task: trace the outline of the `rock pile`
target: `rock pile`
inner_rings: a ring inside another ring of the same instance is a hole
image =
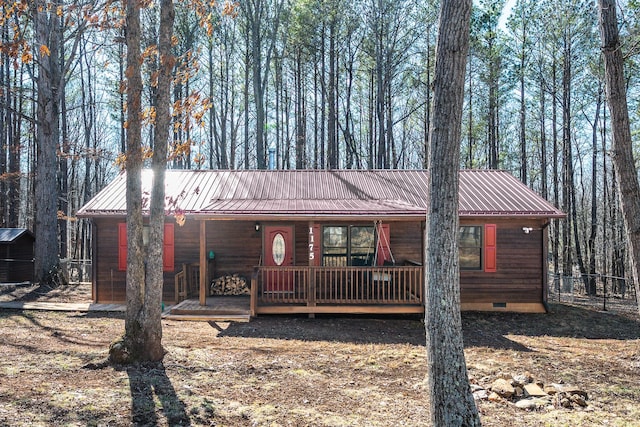
[[[494,379],[487,377],[478,380],[472,377],[470,386],[475,399],[497,402],[505,401],[514,403],[516,407],[525,410],[564,408],[568,409],[581,408],[586,408],[588,397],[586,392],[576,387],[562,383],[553,383],[546,385],[540,381],[536,381],[532,375],[528,373],[515,375],[503,374]],[[490,384],[484,387],[479,383]]]
[[[219,277],[213,281],[210,288],[211,295],[250,295],[250,289],[245,279],[236,274]]]

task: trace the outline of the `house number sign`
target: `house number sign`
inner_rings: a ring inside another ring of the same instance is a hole
[[[272,247],[272,255],[274,263],[278,266],[282,265],[284,261],[286,249],[285,240],[281,233],[277,233],[273,238]]]
[[[309,257],[310,261],[315,259],[315,255],[314,246],[315,245],[313,227],[309,227],[309,242],[308,246],[309,250]]]

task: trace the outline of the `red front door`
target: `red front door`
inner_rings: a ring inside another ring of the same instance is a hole
[[[290,267],[294,265],[294,231],[293,226],[281,225],[275,226],[264,226],[264,264],[268,267]],[[285,270],[269,271],[266,277],[265,290],[269,292],[292,292],[294,287],[293,280],[293,271],[289,271]]]

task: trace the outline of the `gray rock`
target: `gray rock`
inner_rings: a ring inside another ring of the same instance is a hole
[[[537,408],[538,406],[537,402],[532,398],[526,398],[528,399],[523,399],[516,402],[515,405],[517,408],[525,410],[533,410]]]
[[[586,399],[588,399],[587,393],[583,390],[573,385],[563,384],[554,383],[550,385],[555,388],[558,394],[559,393],[564,393],[570,396],[575,394],[579,394],[580,395]]]
[[[584,407],[588,406],[585,399],[582,395],[578,394],[572,394],[570,398],[571,402],[572,402],[582,407]]]
[[[489,395],[487,391],[488,390],[481,389],[474,392],[473,391],[473,396],[475,400],[487,400],[489,399]]]
[[[491,392],[488,397],[488,400],[493,402],[497,402],[502,401],[502,397],[495,392]]]
[[[532,383],[528,384],[527,383],[524,387],[525,395],[527,396],[540,397],[548,395],[545,391],[536,384]]]
[[[477,384],[470,384],[470,388],[472,392],[473,393],[480,390],[485,390],[484,387],[481,386]]]
[[[504,398],[509,398],[515,394],[515,390],[508,380],[501,378],[497,378],[492,384],[490,388],[493,392]]]
[[[533,378],[530,374],[526,373],[528,374],[520,374],[513,376],[513,385],[516,386],[524,386],[524,385],[533,382]]]
[[[521,385],[517,385],[515,386],[514,387],[515,391],[515,395],[516,397],[520,397],[524,396],[524,390]]]

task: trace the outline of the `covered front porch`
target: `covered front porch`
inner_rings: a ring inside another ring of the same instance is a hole
[[[251,312],[253,316],[260,314],[319,313],[377,313],[381,314],[404,313],[423,313],[423,269],[419,266],[327,267],[304,266],[292,267],[257,267],[251,281]]]
[[[401,266],[339,267],[295,266],[288,267],[264,266],[256,267],[251,278],[250,295],[237,297],[208,295],[208,285],[200,286],[200,295],[205,291],[204,305],[197,299],[186,299],[172,308],[169,314],[197,318],[204,316],[225,316],[231,320],[237,314],[238,318],[253,317],[262,314],[414,314],[424,312],[423,267],[414,265]],[[198,276],[193,276],[194,280],[199,280]]]
[[[389,225],[361,222],[356,225],[332,222],[330,227],[323,228],[316,221],[292,221],[279,223],[250,221],[233,223],[203,219],[199,221],[199,259],[183,265],[183,270],[176,273],[176,302],[197,296],[201,311],[211,311],[208,307],[221,297],[211,295],[211,280],[219,274],[230,274],[229,261],[232,256],[238,266],[239,254],[258,254],[259,265],[240,272],[249,286],[250,315],[309,313],[379,313],[420,313],[424,311],[423,268],[420,262],[410,260],[420,256],[421,248],[420,231],[421,223],[396,223],[397,242],[409,242],[402,236],[417,240],[417,244],[402,244],[399,259],[393,259],[389,243]],[[328,251],[326,241],[320,245],[322,237],[338,228],[348,231],[355,242],[356,232],[370,239],[365,248],[360,240],[342,254]],[[234,244],[242,246],[244,252],[229,247],[229,241],[212,236],[212,231],[221,231],[220,223],[226,231],[235,230],[235,236],[246,236],[241,240],[235,239]],[[252,229],[258,239],[246,235],[248,227]],[[211,262],[214,256],[217,261],[217,272],[211,273],[216,264]]]

